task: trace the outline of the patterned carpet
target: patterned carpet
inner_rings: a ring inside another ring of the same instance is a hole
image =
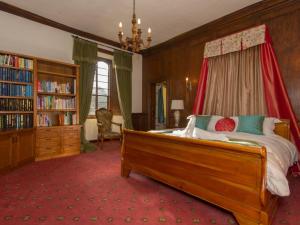
[[[5,175],[0,176],[0,225],[33,225],[37,224],[54,225],[66,225],[113,224],[118,225],[129,224],[136,225],[149,224],[153,225],[160,224],[168,225],[175,224],[200,224],[205,225],[218,224],[222,225],[237,224],[234,218],[227,212],[169,187],[139,175],[132,173],[129,179],[120,178],[120,144],[116,142],[106,142],[103,150],[78,156],[29,164]],[[273,225],[279,224],[300,225],[300,178],[290,178],[292,196],[280,200],[280,205]]]

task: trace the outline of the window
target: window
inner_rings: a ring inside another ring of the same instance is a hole
[[[112,64],[110,60],[103,59],[99,59],[97,63],[96,71],[95,73],[93,85],[92,96],[90,108],[89,115],[95,115],[95,110],[100,108],[104,108],[109,109],[110,82],[111,66]]]

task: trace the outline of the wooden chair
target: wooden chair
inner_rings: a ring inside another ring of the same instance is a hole
[[[122,140],[122,124],[113,122],[112,120],[113,114],[110,110],[108,110],[105,108],[101,108],[97,110],[96,110],[95,114],[96,114],[98,130],[97,143],[99,146],[99,139],[101,142],[101,150],[103,147],[103,143],[105,139],[110,139],[108,140],[116,139],[120,139],[121,142]],[[120,133],[112,131],[112,124],[116,125],[120,127]]]

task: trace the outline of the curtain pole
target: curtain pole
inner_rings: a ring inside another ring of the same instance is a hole
[[[88,39],[84,38],[81,37],[76,35],[72,35],[72,37],[77,38],[79,38],[83,40],[96,43],[98,45],[109,48],[115,50],[117,50],[125,52],[130,54],[133,55],[133,53],[129,51],[125,50],[124,49],[115,47],[110,45],[104,44],[100,42],[96,41],[92,41]]]

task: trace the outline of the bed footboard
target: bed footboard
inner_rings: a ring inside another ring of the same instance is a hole
[[[124,137],[122,146],[121,173],[122,177],[128,177],[131,171],[137,172],[150,177],[230,211],[234,214],[240,225],[269,225],[276,209],[277,205],[277,197],[270,194],[266,189],[266,149],[263,147],[252,147],[213,141],[198,140],[171,136],[138,131],[124,130]]]

